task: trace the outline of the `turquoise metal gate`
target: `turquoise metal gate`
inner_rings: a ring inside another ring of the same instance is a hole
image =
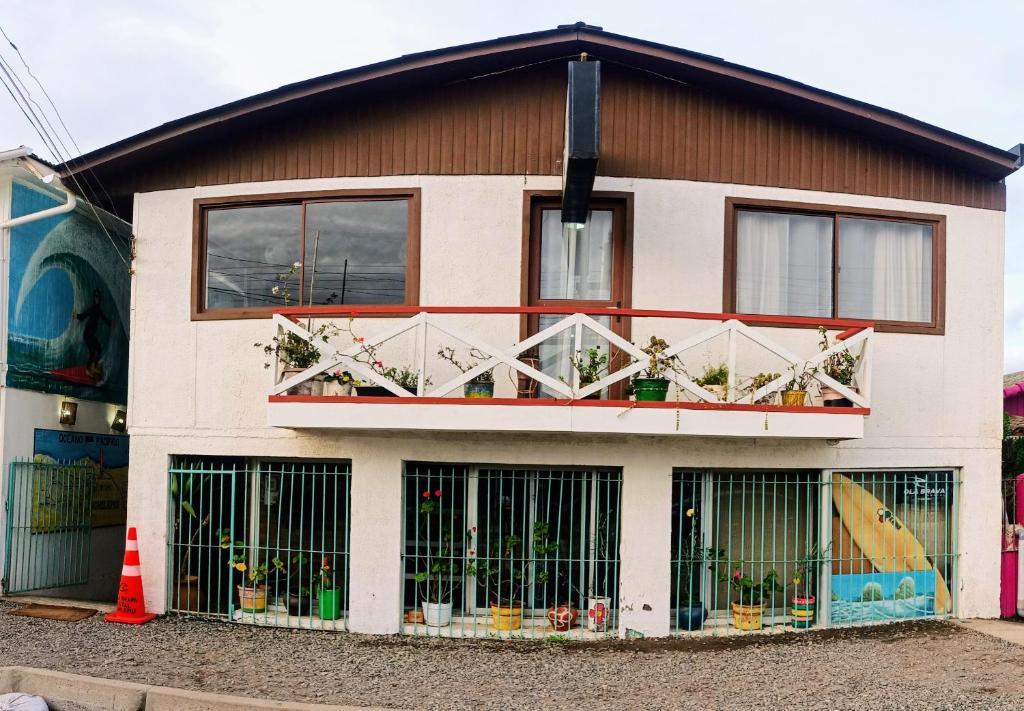
[[[94,469],[91,465],[13,461],[9,469],[6,504],[6,526],[3,589],[6,594],[83,584],[88,580],[91,543],[91,514],[95,477]]]

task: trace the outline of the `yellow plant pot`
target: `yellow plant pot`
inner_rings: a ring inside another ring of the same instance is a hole
[[[762,629],[762,618],[764,607],[764,602],[757,605],[743,605],[736,603],[732,603],[732,611],[733,625],[736,629],[743,630],[758,630]]]
[[[510,630],[519,630],[522,625],[522,605],[511,606],[507,606],[492,604],[491,607],[493,627],[497,630],[509,631]]]
[[[792,407],[801,407],[805,405],[807,396],[807,392],[802,390],[788,390],[782,392],[782,402],[783,406]]]
[[[240,607],[243,612],[253,612],[258,613],[266,611],[267,601],[267,585],[261,585],[254,587],[241,585],[237,587],[239,593],[240,603]]]

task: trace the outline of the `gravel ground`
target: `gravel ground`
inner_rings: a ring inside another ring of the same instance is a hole
[[[100,615],[75,624],[6,615],[15,605],[0,600],[0,665],[23,665],[166,686],[275,699],[412,708],[575,709],[664,708],[737,709],[846,709],[947,708],[1010,709],[1024,706],[1024,649],[947,622],[924,622],[849,630],[703,640],[657,640],[593,643],[569,643],[427,640],[257,628],[184,619],[161,619],[140,627],[102,623]]]

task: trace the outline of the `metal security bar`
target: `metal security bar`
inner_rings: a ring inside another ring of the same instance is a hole
[[[621,472],[609,470],[503,468],[409,463],[405,470],[403,634],[451,637],[552,638],[595,639],[617,634]]]
[[[850,472],[720,472],[675,470],[673,483],[672,628],[679,633],[741,634],[761,629],[779,631],[820,626],[834,627],[913,618],[947,616],[956,609],[957,542],[956,515],[959,483],[953,470],[854,471]]]
[[[343,630],[348,604],[350,468],[347,463],[299,461],[261,461],[232,458],[175,457],[170,470],[169,607],[171,611],[260,625],[312,629]]]
[[[91,551],[91,515],[95,476],[94,468],[89,465],[65,463],[39,463],[31,461],[15,461],[10,464],[7,491],[7,523],[3,591],[8,594],[87,583]]]

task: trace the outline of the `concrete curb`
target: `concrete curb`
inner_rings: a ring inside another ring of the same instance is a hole
[[[24,667],[0,667],[0,693],[20,692],[43,696],[52,711],[246,711],[250,709],[274,711],[364,711],[368,708],[380,708],[313,704],[255,699],[141,684]]]

